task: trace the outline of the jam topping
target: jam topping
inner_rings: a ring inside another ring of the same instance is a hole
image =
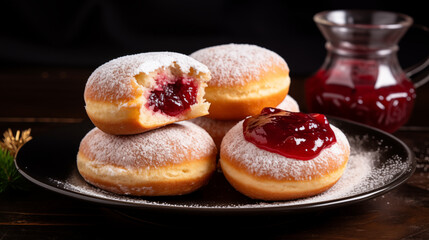
[[[196,82],[191,79],[183,77],[179,77],[174,83],[167,83],[162,85],[156,89],[152,91],[149,95],[148,102],[148,106],[153,107],[154,112],[160,111],[170,116],[176,116],[182,113],[190,108],[190,106],[196,103],[197,93],[198,87]],[[158,82],[161,82],[160,78],[155,80]]]
[[[327,119],[324,115],[315,113],[308,114],[295,112],[291,112],[269,107],[262,110],[261,114],[247,118],[243,123],[243,130],[244,138],[258,147],[265,150],[282,155],[286,157],[301,160],[309,160],[318,156],[323,149],[328,147],[336,142],[335,135],[329,124]]]

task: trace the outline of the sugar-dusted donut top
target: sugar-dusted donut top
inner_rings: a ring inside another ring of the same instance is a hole
[[[191,160],[196,160],[216,154],[216,148],[212,139],[205,130],[190,122],[185,121],[168,125],[158,129],[135,135],[118,136],[107,134],[96,128],[92,129],[82,140],[80,145],[79,152],[96,163],[111,165],[127,168],[155,167],[184,162]]]
[[[288,66],[283,58],[274,52],[270,50],[254,45],[243,44],[225,44],[201,49],[189,55],[204,64],[210,69],[212,78],[208,84],[211,86],[228,86],[243,85],[251,81],[254,81],[256,77],[260,76],[261,72],[267,72],[272,71],[275,69],[281,69],[284,71],[289,72]]]
[[[309,180],[315,177],[321,176],[341,166],[348,159],[343,156],[348,156],[350,152],[350,145],[345,135],[339,129],[332,125],[331,127],[336,137],[337,142],[329,147],[322,150],[318,157],[305,161],[288,158],[281,155],[260,149],[253,144],[245,140],[243,133],[243,121],[240,121],[226,134],[222,142],[221,149],[221,159],[223,155],[222,151],[231,158],[234,163],[242,168],[250,174],[263,177],[268,177],[276,179],[301,180]]]
[[[90,76],[86,84],[85,92],[85,96],[91,96],[94,100],[107,101],[125,100],[134,98],[136,93],[134,87],[137,85],[131,83],[135,81],[134,76],[143,73],[148,74],[160,68],[165,68],[173,65],[180,68],[183,73],[188,73],[192,70],[195,74],[204,73],[210,73],[207,67],[189,56],[178,53],[170,52],[148,52],[120,57],[112,60],[98,67]]]

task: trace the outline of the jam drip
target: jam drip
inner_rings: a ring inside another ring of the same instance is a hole
[[[324,115],[314,113],[310,114],[291,112],[273,108],[264,108],[259,115],[247,118],[243,124],[243,133],[245,139],[260,148],[290,158],[301,160],[309,160],[318,156],[323,149],[328,147],[336,142],[335,134],[330,127],[326,117]]]
[[[151,92],[148,99],[148,106],[153,107],[154,112],[160,111],[167,115],[172,116],[176,116],[191,108],[189,107],[196,103],[197,93],[198,88],[196,83],[192,79],[183,77],[179,77],[172,83],[167,83],[159,87]],[[156,82],[161,82],[158,78]]]

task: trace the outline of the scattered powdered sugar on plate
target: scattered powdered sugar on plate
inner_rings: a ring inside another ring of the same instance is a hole
[[[408,168],[408,163],[396,155],[390,157],[386,160],[380,161],[384,150],[381,146],[382,142],[379,142],[380,146],[379,149],[372,151],[365,151],[361,146],[363,141],[367,141],[368,136],[355,136],[353,137],[348,137],[351,147],[351,153],[348,164],[344,173],[340,180],[329,190],[321,194],[311,197],[297,200],[270,202],[258,201],[242,203],[218,203],[202,204],[197,200],[193,203],[173,203],[166,200],[159,201],[149,198],[119,195],[102,190],[86,183],[80,176],[76,169],[71,174],[66,181],[60,181],[53,179],[50,180],[57,188],[86,196],[115,202],[121,204],[129,204],[135,206],[148,206],[155,207],[159,206],[183,208],[200,208],[207,209],[222,208],[226,209],[231,208],[260,208],[297,206],[305,204],[315,204],[327,201],[333,201],[371,192],[390,183]]]

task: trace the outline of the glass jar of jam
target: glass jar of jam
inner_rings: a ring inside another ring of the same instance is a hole
[[[406,123],[411,114],[416,96],[414,84],[400,66],[397,58],[398,42],[413,22],[412,18],[406,15],[391,12],[362,10],[339,10],[335,11],[327,11],[316,14],[314,20],[327,41],[326,45],[327,55],[321,68],[305,82],[305,92],[308,111],[341,117],[373,126],[388,132],[393,132]]]

